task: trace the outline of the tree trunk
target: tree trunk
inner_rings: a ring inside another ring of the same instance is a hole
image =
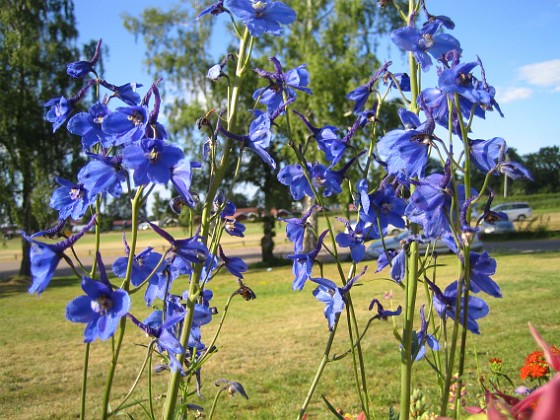
[[[32,233],[36,227],[33,222],[32,208],[31,204],[32,180],[32,170],[28,161],[22,160],[23,164],[22,177],[22,198],[21,217],[20,221],[22,229],[28,234]],[[22,259],[19,271],[19,276],[31,276],[31,263],[29,255],[30,245],[26,240],[22,238]]]
[[[262,218],[263,224],[263,236],[261,240],[261,244],[262,260],[263,263],[271,263],[275,261],[274,252],[274,243],[273,239],[275,235],[275,218],[269,214],[265,214]]]
[[[318,229],[318,221],[317,212],[315,209],[308,218],[307,223],[312,227],[305,230],[303,246],[303,252],[308,253],[315,249],[317,242],[317,237],[314,232],[318,232],[316,233],[319,234]],[[304,196],[303,203],[303,214],[314,204],[314,199],[308,196]]]

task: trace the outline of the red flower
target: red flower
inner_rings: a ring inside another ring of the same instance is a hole
[[[546,377],[550,372],[550,367],[546,361],[544,355],[543,351],[536,351],[531,353],[527,356],[525,360],[525,364],[520,370],[520,378],[525,379],[528,377],[532,379],[536,379]]]

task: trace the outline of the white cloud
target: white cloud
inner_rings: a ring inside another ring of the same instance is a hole
[[[552,60],[526,65],[519,68],[518,71],[520,78],[530,84],[545,87],[552,87],[555,92],[560,92],[560,58]]]
[[[521,87],[511,87],[503,89],[497,90],[497,98],[498,103],[503,104],[519,100],[523,100],[528,98],[533,95],[533,90],[529,88]]]

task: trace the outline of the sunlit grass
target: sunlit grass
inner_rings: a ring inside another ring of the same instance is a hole
[[[228,398],[223,393],[215,419],[252,418],[293,418],[304,398],[322,354],[328,334],[327,323],[322,314],[323,306],[311,296],[312,285],[308,284],[303,292],[292,292],[291,287],[292,276],[290,266],[271,270],[253,270],[246,275],[246,282],[257,294],[257,300],[246,302],[236,296],[217,344],[219,351],[202,370],[204,400],[193,400],[208,410],[216,390],[213,381],[224,377],[244,384],[250,399]],[[0,366],[0,413],[7,418],[72,418],[79,412],[81,375],[84,347],[82,343],[83,325],[66,322],[64,316],[66,303],[81,292],[78,280],[57,277],[41,297],[29,295],[24,285],[0,284],[0,352],[3,362]],[[527,322],[531,321],[549,342],[560,345],[560,287],[557,283],[560,260],[558,253],[498,256],[499,271],[493,278],[502,286],[504,299],[486,298],[492,311],[488,317],[480,321],[481,336],[469,336],[469,363],[467,367],[470,399],[476,401],[478,375],[472,356],[477,353],[482,373],[487,373],[487,359],[500,356],[504,361],[504,370],[516,381],[525,355],[537,348],[528,331]],[[377,414],[384,418],[390,406],[398,404],[399,358],[398,345],[393,336],[392,322],[374,322],[363,343],[370,393]],[[341,361],[329,364],[310,408],[312,418],[328,418],[319,395],[323,394],[336,406],[355,413],[358,409],[350,357],[348,357]],[[145,355],[146,336],[128,323],[126,344],[120,358],[112,401],[114,407],[127,391]],[[403,296],[397,285],[384,279],[386,273],[376,274],[371,266],[360,286],[353,288],[353,301],[359,322],[363,327],[371,315],[366,308],[373,297],[383,299],[383,293],[392,289],[395,305]],[[110,342],[92,344],[89,376],[91,381],[87,404],[89,418],[97,418],[110,354]],[[209,285],[216,295],[212,303],[221,312],[203,331],[204,342],[208,343],[228,297],[238,286],[230,276],[220,275]],[[436,404],[438,399],[434,376],[425,362],[417,364],[416,383]],[[446,255],[439,260],[445,265],[437,275],[442,285],[456,279],[456,261]],[[333,352],[341,355],[348,347],[345,330],[346,318],[343,314]],[[139,294],[133,296],[133,311],[139,319],[149,314]],[[161,396],[166,390],[166,373],[155,377],[155,397]],[[337,280],[335,266],[326,264],[324,276]],[[139,400],[146,398],[144,388],[133,396]],[[142,411],[137,408],[130,411],[142,419]],[[422,286],[419,304],[425,301]],[[155,401],[158,411],[162,400]],[[178,284],[177,292],[186,286]]]

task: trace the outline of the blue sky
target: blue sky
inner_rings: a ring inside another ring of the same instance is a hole
[[[521,154],[535,152],[543,146],[560,145],[560,124],[556,124],[556,118],[560,118],[560,37],[557,24],[560,19],[560,0],[542,0],[533,3],[520,0],[427,0],[428,11],[435,15],[447,15],[455,21],[456,28],[450,33],[460,41],[463,49],[463,61],[475,61],[478,54],[484,65],[488,82],[496,88],[498,101],[506,117],[502,119],[496,112],[488,113],[486,121],[477,121],[473,126],[472,138],[488,139],[494,137],[502,137]],[[157,2],[146,0],[75,0],[75,12],[81,41],[102,38],[110,49],[110,56],[106,61],[107,70],[104,76],[108,81],[118,85],[133,81],[149,85],[152,80],[143,69],[144,45],[141,39],[136,40],[124,29],[120,15],[123,11],[136,16],[145,8],[155,4],[164,9],[176,2],[167,0]],[[380,49],[379,58],[394,61],[391,69],[395,72],[405,68],[404,59],[396,51]],[[426,76],[423,87],[428,87],[428,82],[436,79]],[[209,0],[200,2],[204,5],[209,4]]]

